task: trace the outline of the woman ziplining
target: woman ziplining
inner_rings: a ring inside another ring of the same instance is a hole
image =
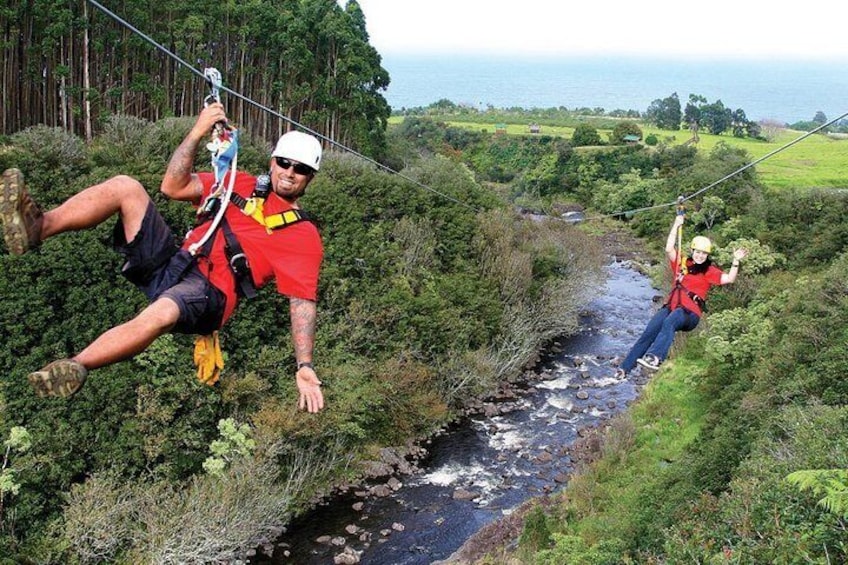
[[[649,322],[646,327],[616,371],[616,377],[623,378],[638,365],[648,372],[655,372],[665,359],[678,331],[688,332],[696,328],[704,311],[707,294],[712,286],[730,284],[736,281],[741,261],[748,255],[747,249],[741,248],[734,250],[731,268],[727,274],[711,262],[712,242],[704,236],[695,236],[690,243],[691,256],[684,259],[682,247],[682,232],[685,216],[681,209],[676,216],[666,241],[665,251],[675,277],[673,285],[666,301]]]

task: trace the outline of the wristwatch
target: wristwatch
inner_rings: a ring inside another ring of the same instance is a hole
[[[312,362],[299,362],[297,365],[297,370],[299,370],[304,367],[307,367],[314,370],[314,366],[313,366]]]

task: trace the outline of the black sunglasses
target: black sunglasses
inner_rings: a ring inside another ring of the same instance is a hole
[[[301,163],[295,163],[288,159],[283,157],[276,156],[275,159],[277,166],[284,170],[288,170],[290,167],[294,167],[294,172],[300,175],[309,175],[314,173],[314,169],[308,165]]]

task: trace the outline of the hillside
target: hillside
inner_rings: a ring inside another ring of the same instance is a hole
[[[756,166],[756,170],[763,185],[770,188],[798,189],[803,188],[842,189],[847,187],[843,168],[848,145],[848,139],[843,135],[812,135],[795,144],[807,132],[772,126],[767,139],[738,138],[729,134],[717,135],[701,132],[696,146],[699,151],[709,153],[720,143],[725,143],[745,151],[752,161],[768,157]],[[538,133],[531,133],[529,124],[537,117],[530,112],[525,116],[496,114],[487,119],[485,113],[472,121],[455,114],[431,112],[426,117],[466,131],[494,133],[500,126],[508,136],[546,136],[571,140],[575,130],[575,117],[567,114],[557,119],[549,119],[542,125],[537,125]],[[643,131],[643,139],[653,135],[661,145],[683,145],[691,139],[691,133],[685,130],[673,131],[661,130],[642,121],[632,120]],[[586,123],[593,124],[602,140],[608,140],[617,119],[592,117],[585,119]],[[395,115],[388,122],[394,126],[402,123],[404,117]]]
[[[727,250],[743,244],[752,251],[736,284],[711,292],[707,317],[695,333],[678,339],[671,358],[649,384],[642,399],[626,415],[597,430],[598,448],[561,494],[537,500],[477,534],[448,563],[604,564],[660,562],[828,563],[848,561],[844,539],[848,517],[843,495],[848,489],[848,386],[843,375],[847,360],[848,295],[841,274],[846,262],[848,200],[841,189],[848,177],[839,170],[825,191],[798,184],[794,168],[775,169],[772,186],[764,186],[759,166],[718,186],[687,210],[694,224],[687,233],[707,234],[718,243],[718,264],[727,264]],[[524,203],[533,187],[532,201],[547,210],[575,200],[586,206],[590,219],[581,227],[594,233],[602,228],[591,219],[594,205],[618,211],[672,201],[684,187],[704,187],[743,167],[753,159],[737,148],[717,143],[709,154],[658,150],[676,169],[653,179],[622,171],[621,163],[650,162],[651,149],[617,148],[571,152],[550,139],[529,134],[462,134],[446,126],[440,145],[434,132],[421,123],[414,128],[429,144],[473,165],[481,176],[498,173],[486,156],[498,155],[504,171],[517,170],[502,193]],[[670,209],[628,214],[621,218],[652,247],[659,245]],[[586,175],[570,186],[569,170],[591,171],[602,163],[620,175]],[[805,139],[824,154],[845,140]],[[537,165],[552,154],[546,177]]]

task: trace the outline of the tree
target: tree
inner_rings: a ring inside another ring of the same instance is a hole
[[[601,139],[595,127],[586,123],[579,123],[576,127],[571,139],[572,144],[574,147],[585,146],[596,146],[601,144]]]
[[[693,222],[697,225],[703,225],[707,231],[711,230],[718,220],[724,218],[726,214],[726,206],[724,200],[717,196],[711,195],[705,196],[701,205],[693,214]]]
[[[643,138],[643,132],[635,122],[629,121],[620,121],[614,128],[610,135],[610,143],[617,145],[625,143],[625,137],[629,135],[635,136],[640,140]]]
[[[731,115],[731,125],[733,136],[739,138],[745,137],[749,121],[747,119],[745,112],[741,109],[736,109]]]
[[[690,94],[689,96],[689,100],[684,110],[683,121],[687,124],[690,129],[699,127],[701,122],[701,113],[700,108],[707,103],[706,98],[700,95]]]
[[[682,117],[680,102],[677,93],[672,93],[668,98],[654,100],[645,113],[645,119],[656,126],[660,129],[669,130],[679,130]]]
[[[752,121],[748,121],[746,125],[746,132],[748,136],[752,138],[761,138],[761,128],[759,123]]]
[[[764,138],[768,141],[773,141],[782,130],[786,129],[786,125],[784,122],[780,122],[776,120],[762,120],[758,125],[759,130]]]
[[[732,121],[732,113],[730,109],[724,106],[721,100],[717,100],[715,103],[703,105],[700,109],[701,118],[700,122],[702,126],[706,127],[709,132],[715,135],[719,135],[730,128]]]
[[[231,121],[258,138],[275,139],[296,121],[339,142],[376,157],[385,150],[384,132],[390,109],[381,93],[390,81],[376,50],[370,45],[363,13],[356,0],[349,0],[343,8],[334,0],[224,2],[202,7],[190,0],[153,4],[136,0],[123,1],[118,15],[182,60],[219,69],[225,86],[246,98],[223,97]],[[0,135],[18,132],[38,123],[90,138],[103,127],[103,117],[120,113],[155,122],[162,117],[197,115],[209,90],[205,80],[97,10],[88,10],[88,2],[28,1],[7,2],[0,10],[0,53],[4,62],[0,75]],[[270,115],[269,107],[285,117]]]
[[[713,103],[708,103],[707,99],[700,95],[690,94],[689,101],[685,108],[683,120],[694,133],[693,140],[697,142],[697,130],[704,126],[710,134],[718,135],[730,129],[735,137],[743,137],[747,135],[751,137],[759,137],[760,129],[758,125],[748,120],[744,110],[740,108],[733,111],[726,107],[720,99]]]

